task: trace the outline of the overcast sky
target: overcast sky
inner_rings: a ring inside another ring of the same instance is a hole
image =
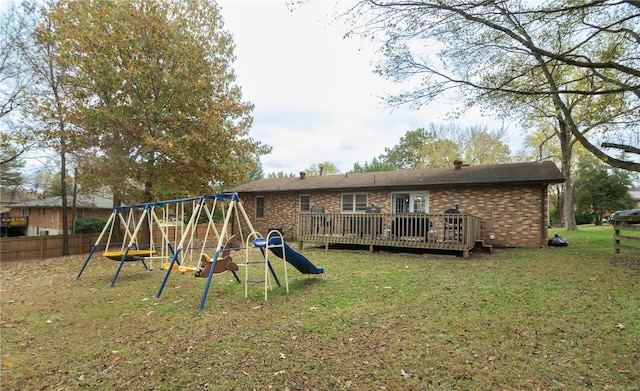
[[[355,162],[369,162],[397,143],[406,132],[435,123],[445,123],[448,109],[443,101],[417,111],[410,108],[389,110],[381,98],[399,87],[374,74],[374,65],[381,57],[376,51],[377,47],[367,41],[343,37],[348,30],[342,23],[335,21],[336,1],[312,1],[291,11],[285,1],[219,1],[226,29],[233,35],[237,60],[233,67],[245,100],[254,103],[254,122],[251,137],[273,147],[272,153],[261,158],[265,174],[276,172],[295,173],[322,162],[333,162],[341,172],[349,172]],[[470,115],[458,122],[463,126],[480,125],[497,128],[502,125],[494,120],[476,115]],[[343,1],[337,6],[342,9],[352,2]],[[519,147],[510,144],[513,153]]]

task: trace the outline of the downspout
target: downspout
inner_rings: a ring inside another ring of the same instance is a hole
[[[548,184],[544,183],[541,189],[541,213],[540,236],[540,248],[546,247],[546,240],[548,231],[547,230],[547,212],[546,214],[547,209],[546,207],[548,195]]]

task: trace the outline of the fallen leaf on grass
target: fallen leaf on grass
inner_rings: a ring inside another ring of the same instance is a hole
[[[623,324],[619,323],[617,323],[615,327],[619,328],[620,330],[624,330],[626,328]]]
[[[411,377],[411,374],[407,372],[403,369],[401,370],[401,374],[404,378],[408,378]]]

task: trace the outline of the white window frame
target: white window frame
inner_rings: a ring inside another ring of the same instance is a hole
[[[256,220],[263,219],[264,219],[265,213],[265,197],[263,196],[256,196],[255,201],[255,211],[254,213]],[[259,200],[262,200],[261,204],[263,205],[259,206]],[[258,214],[259,210],[262,212],[261,215]]]
[[[301,194],[299,197],[299,212],[302,213],[310,213],[311,209],[310,200],[310,195],[306,194]],[[303,197],[305,197],[307,198],[306,207],[308,208],[304,209],[303,208],[303,200],[302,202]]]
[[[401,212],[397,212],[394,202],[398,196],[408,198],[408,211],[405,213],[430,213],[429,202],[429,196],[430,196],[428,191],[421,191],[417,192],[404,192],[392,193],[391,198],[391,207],[390,209],[392,213],[403,213]],[[424,210],[418,210],[417,205],[418,206],[417,202],[420,198],[424,198]]]
[[[368,205],[368,193],[342,193],[341,196],[341,213],[365,213]],[[351,210],[345,210],[345,201],[344,203],[346,197],[351,197],[351,203],[352,205]],[[364,203],[358,203],[358,198],[362,198],[360,197],[364,196]]]

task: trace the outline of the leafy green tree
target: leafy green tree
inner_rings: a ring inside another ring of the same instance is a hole
[[[24,179],[21,172],[25,165],[24,159],[20,158],[15,148],[8,145],[0,145],[0,188],[7,192],[12,192],[22,186],[24,182]]]
[[[390,148],[385,148],[385,154],[380,156],[380,160],[400,169],[414,169],[432,167],[452,167],[455,159],[463,159],[466,163],[476,165],[505,163],[511,161],[509,148],[503,141],[505,131],[490,131],[485,128],[475,126],[464,128],[454,124],[444,125],[429,124],[428,129],[421,128],[407,132],[400,140],[398,144]]]
[[[575,198],[577,210],[584,213],[590,213],[594,215],[596,224],[601,224],[605,214],[621,209],[625,209],[632,208],[635,203],[629,192],[632,182],[629,174],[622,170],[616,169],[612,169],[607,166],[592,159],[580,162],[576,171],[575,188]]]
[[[512,161],[510,148],[504,141],[506,138],[506,133],[504,129],[496,130],[489,130],[485,127],[473,126],[465,128],[462,132],[456,132],[462,151],[463,161],[471,165],[485,165],[506,163]]]
[[[531,106],[533,102],[542,101],[553,108],[560,128],[569,133],[586,149],[611,166],[640,172],[640,164],[631,159],[621,159],[613,156],[605,149],[616,148],[634,154],[639,154],[638,109],[640,105],[640,62],[638,53],[640,6],[635,2],[579,2],[558,0],[541,3],[521,2],[498,2],[436,1],[404,2],[364,0],[351,10],[351,16],[362,23],[352,33],[380,38],[384,41],[382,49],[385,59],[376,70],[381,74],[397,82],[415,78],[422,82],[407,84],[413,87],[389,98],[390,105],[406,104],[421,107],[446,92],[458,91],[463,107],[479,106],[501,114],[510,113],[503,104],[508,101]],[[584,113],[595,108],[601,116],[598,122],[585,121]],[[584,131],[591,128],[591,138]]]
[[[416,86],[388,99],[392,105],[407,104],[422,106],[446,92],[457,91],[464,108],[475,106],[529,123],[550,125],[560,142],[562,170],[567,180],[564,185],[565,229],[575,229],[576,225],[573,216],[573,190],[571,176],[571,153],[574,145],[579,144],[612,167],[640,171],[640,164],[633,158],[619,158],[610,153],[611,148],[639,155],[640,63],[638,49],[640,6],[634,2],[577,2],[560,0],[541,3],[521,2],[476,2],[452,1],[394,2],[362,1],[352,15],[365,21],[360,33],[367,35],[385,35],[384,52],[386,61],[380,64],[377,72],[394,80],[419,79],[424,82],[410,84]],[[435,46],[439,51],[425,51]]]
[[[393,171],[397,170],[397,167],[393,163],[384,161],[383,162],[382,158],[378,158],[374,157],[371,162],[364,162],[362,165],[358,162],[354,163],[354,165],[351,171],[355,173],[368,172]]]
[[[297,175],[293,173],[285,173],[284,171],[280,171],[278,172],[272,172],[267,175],[267,178],[287,178],[294,177]]]
[[[308,174],[306,175],[315,176],[325,174],[336,174],[340,172],[335,164],[327,161],[324,162],[316,164],[309,167],[304,171]]]

